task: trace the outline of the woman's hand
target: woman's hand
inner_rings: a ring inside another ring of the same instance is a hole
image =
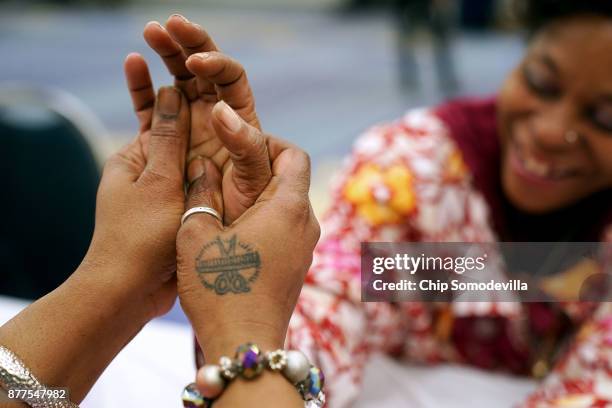
[[[310,168],[308,156],[300,150],[274,138],[267,138],[272,164],[272,179],[253,205],[228,228],[209,214],[195,214],[188,218],[179,231],[177,239],[177,271],[179,296],[181,304],[193,326],[207,361],[216,361],[222,354],[232,354],[237,346],[248,341],[256,342],[264,349],[282,348],[288,323],[302,286],[304,277],[311,263],[313,250],[319,236],[319,226],[313,214],[308,197]],[[220,172],[210,159],[196,159],[190,163],[188,173],[191,181],[186,208],[205,206],[214,208],[222,214],[225,197],[222,193]],[[250,136],[263,138],[260,132],[242,120],[239,130],[233,135],[237,138]]]
[[[54,386],[68,387],[72,401],[77,403],[83,399],[98,377],[122,348],[130,341],[151,318],[167,311],[176,299],[175,266],[176,262],[175,241],[184,207],[184,170],[189,131],[189,110],[186,100],[176,88],[160,88],[156,103],[139,116],[148,121],[135,140],[109,159],[105,167],[98,193],[94,236],[85,259],[72,276],[57,289],[32,304],[0,328],[0,343],[16,353],[41,382]],[[128,65],[134,62],[128,58]]]
[[[222,187],[225,200],[225,224],[229,225],[254,203],[271,178],[270,162],[265,138],[253,139],[224,138],[224,124],[230,123],[232,110],[254,128],[261,130],[255,109],[254,98],[244,69],[238,62],[220,52],[211,37],[199,26],[178,15],[172,15],[164,27],[155,22],[148,23],[143,32],[147,42],[160,56],[175,79],[175,84],[189,98],[191,114],[191,134],[188,161],[200,156],[210,158],[217,167],[222,170]],[[149,87],[137,87],[133,96],[136,105],[140,107],[152,106],[154,100],[150,78],[143,58],[134,54],[134,66],[126,66],[127,81],[138,82]],[[142,115],[145,124],[147,115]],[[233,108],[228,110],[226,104]]]
[[[106,163],[97,198],[96,225],[91,245],[83,263],[92,265],[113,264],[112,270],[119,271],[120,275],[104,277],[141,300],[151,318],[167,312],[176,298],[175,274],[176,266],[175,240],[184,208],[184,172],[189,133],[189,109],[187,101],[178,89],[171,87],[160,88],[155,105],[150,109],[141,125],[140,133],[135,140],[110,158]],[[133,57],[129,57],[125,65],[135,64]],[[139,84],[129,83],[130,89],[137,89]]]

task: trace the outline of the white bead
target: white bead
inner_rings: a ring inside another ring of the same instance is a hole
[[[205,365],[199,369],[196,376],[196,382],[198,389],[203,396],[207,398],[215,398],[221,394],[225,387],[225,381],[221,376],[221,370],[219,366],[213,365]]]
[[[234,368],[233,362],[229,357],[225,356],[224,356],[220,358],[219,363],[220,371],[223,378],[227,380],[232,380],[237,376],[237,372]]]
[[[291,383],[296,384],[306,379],[309,373],[310,364],[307,358],[301,351],[295,350],[291,350],[286,352],[287,364],[283,371],[284,376],[288,379]]]

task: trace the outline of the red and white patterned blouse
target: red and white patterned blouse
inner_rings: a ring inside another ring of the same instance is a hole
[[[503,369],[517,374],[542,376],[547,373],[539,389],[524,402],[525,407],[559,406],[612,407],[612,307],[585,304],[455,303],[444,305],[429,303],[361,303],[360,298],[360,243],[366,241],[491,242],[498,241],[487,201],[474,185],[471,173],[455,140],[450,136],[448,127],[433,110],[415,110],[393,123],[373,127],[358,139],[333,188],[331,208],[322,221],[322,236],[288,331],[287,347],[304,351],[325,373],[329,408],[347,407],[358,398],[363,368],[372,352],[386,352],[411,362],[431,363],[450,362],[465,363],[488,369]],[[557,350],[574,327],[579,327],[560,358],[539,358],[537,354],[551,355],[536,339],[554,337]]]

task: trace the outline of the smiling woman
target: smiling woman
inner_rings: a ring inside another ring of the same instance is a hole
[[[570,205],[612,186],[612,112],[612,55],[609,51],[612,44],[612,21],[610,17],[591,14],[579,14],[559,18],[537,32],[523,61],[510,75],[501,91],[498,104],[500,134],[502,145],[502,182],[505,193],[515,206],[530,212],[545,212]]]
[[[401,303],[360,303],[360,243],[365,241],[478,242],[511,241],[612,241],[612,34],[612,1],[534,0],[521,2],[531,38],[522,62],[511,72],[495,98],[454,100],[431,109],[411,111],[396,122],[375,126],[360,137],[334,191],[332,208],[322,222],[322,237],[288,333],[289,347],[307,350],[314,360],[323,362],[331,408],[348,406],[357,398],[362,368],[373,350],[388,352],[419,362],[460,362],[486,369],[499,369],[540,378],[551,375],[522,406],[601,406],[612,403],[610,372],[609,342],[612,335],[612,312],[605,306],[575,302],[525,303],[482,302],[446,304],[421,302]],[[556,286],[570,290],[589,276],[576,276],[576,268],[557,270]],[[516,272],[509,262],[503,266],[507,273]]]

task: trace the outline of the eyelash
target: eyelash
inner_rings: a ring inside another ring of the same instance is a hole
[[[605,132],[612,133],[612,124],[608,125],[598,120],[597,115],[595,109],[591,108],[587,110],[586,115],[589,120],[599,129]]]
[[[523,77],[529,89],[534,93],[538,95],[544,99],[557,99],[560,95],[560,90],[555,87],[544,87],[537,84],[533,80],[527,68],[523,68]]]
[[[532,78],[527,68],[523,68],[522,72],[524,81],[531,92],[537,95],[543,99],[550,100],[558,99],[561,94],[561,90],[558,88],[553,86],[549,87],[543,86],[539,86]],[[612,133],[612,124],[609,125],[605,124],[598,120],[596,110],[591,108],[586,111],[586,117],[595,127],[605,132]]]

